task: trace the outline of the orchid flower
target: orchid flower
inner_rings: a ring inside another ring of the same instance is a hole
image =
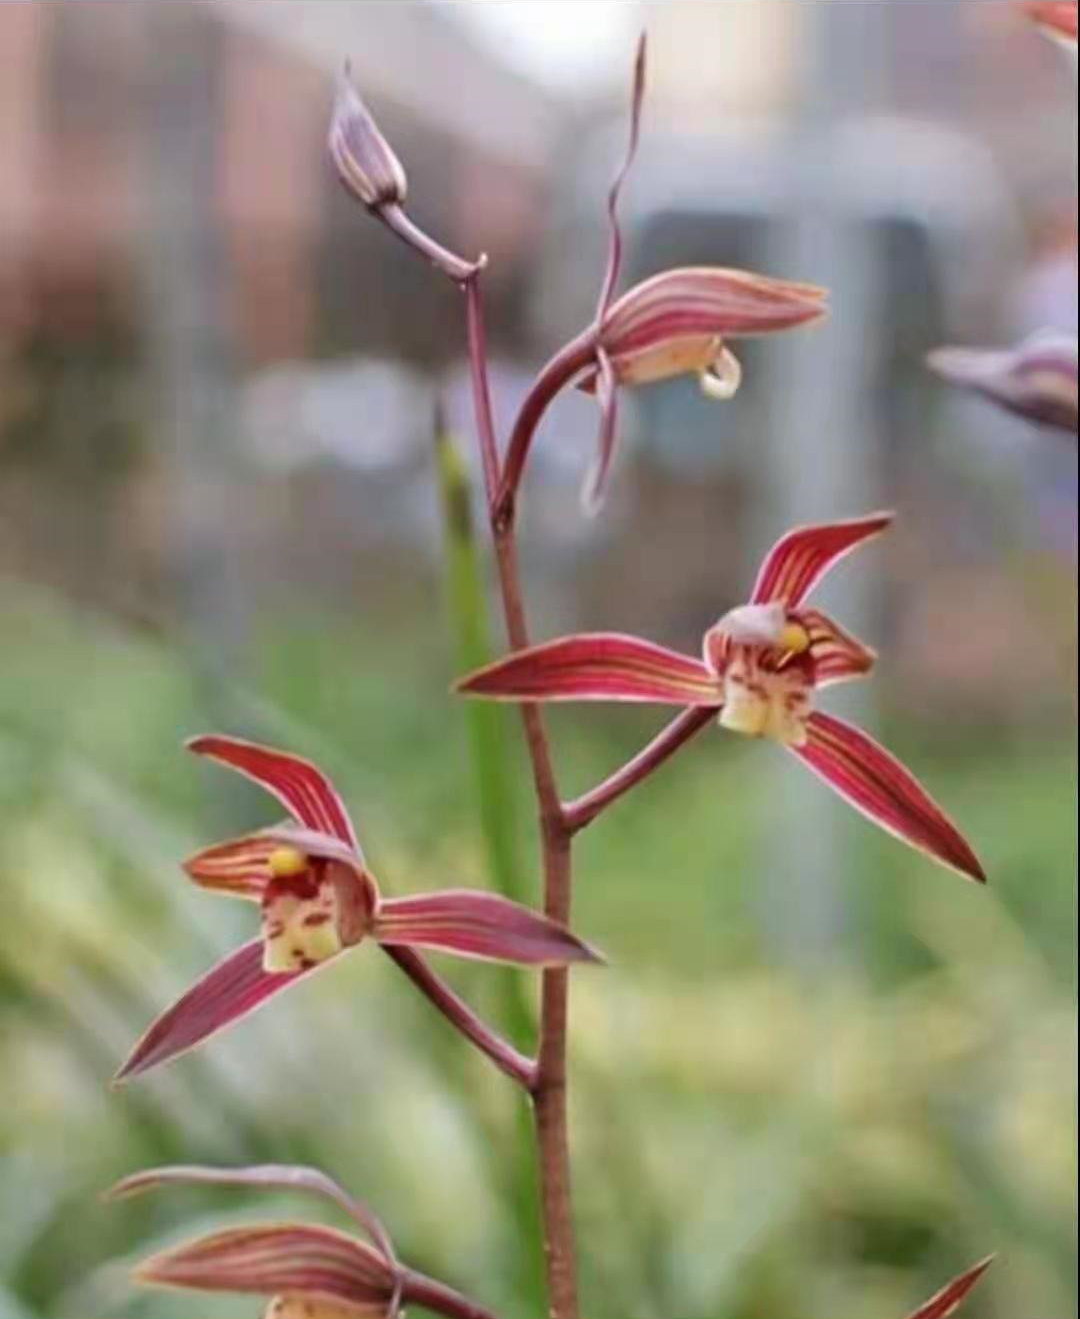
[[[955,1314],[961,1304],[989,1268],[993,1261],[993,1256],[986,1259],[953,1281],[910,1316],[909,1319],[946,1319]]]
[[[929,366],[944,379],[982,395],[1006,410],[1043,426],[1076,434],[1078,429],[1078,351],[1076,338],[1047,332],[1032,336],[1013,349],[946,347],[934,350],[927,358]]]
[[[775,333],[800,326],[826,315],[826,291],[816,286],[717,266],[675,268],[653,275],[616,298],[624,245],[618,214],[619,199],[637,151],[645,86],[646,44],[642,36],[635,61],[628,145],[607,197],[609,232],[608,258],[594,319],[588,328],[560,350],[541,371],[519,413],[507,451],[498,507],[508,519],[537,423],[552,398],[568,383],[596,396],[601,409],[597,454],[581,495],[587,512],[596,512],[602,501],[617,445],[618,387],[647,384],[683,375],[696,375],[706,396],[720,400],[732,399],[741,382],[741,366],[728,344],[733,338]]]
[[[106,1200],[125,1199],[163,1186],[212,1185],[309,1192],[329,1200],[363,1230],[364,1237],[321,1225],[298,1222],[261,1223],[218,1231],[160,1251],[137,1267],[134,1279],[150,1286],[214,1293],[245,1294],[270,1298],[263,1319],[397,1319],[406,1304],[422,1306],[451,1319],[492,1319],[491,1313],[447,1287],[399,1264],[387,1232],[375,1214],[319,1170],[303,1167],[264,1165],[239,1169],[175,1166],[148,1170],[126,1178],[106,1193]]]
[[[833,565],[862,543],[884,531],[892,521],[891,513],[876,513],[859,519],[795,529],[775,544],[762,563],[749,603],[731,610],[706,632],[700,660],[635,637],[610,633],[574,635],[517,652],[462,679],[457,688],[468,695],[526,702],[604,700],[671,704],[716,712],[721,726],[735,733],[777,741],[864,815],[890,833],[964,875],[982,882],[984,870],[959,831],[906,769],[862,730],[812,708],[818,690],[869,673],[876,654],[819,610],[804,605],[807,595]]]
[[[225,736],[201,736],[188,743],[191,750],[240,772],[275,796],[291,815],[290,822],[205,848],[184,864],[193,882],[217,894],[257,902],[261,911],[261,935],[224,958],[151,1025],[117,1075],[120,1082],[184,1053],[245,1016],[273,996],[367,939],[388,947],[426,949],[469,958],[532,966],[547,966],[601,960],[595,952],[564,927],[497,894],[455,889],[400,898],[384,898],[365,862],[348,813],[329,779],[312,763],[284,752]]]

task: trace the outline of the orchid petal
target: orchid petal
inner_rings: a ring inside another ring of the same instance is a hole
[[[826,292],[816,286],[763,276],[746,271],[717,267],[691,267],[666,270],[631,288],[610,307],[601,331],[601,343],[615,358],[670,341],[700,335],[713,335],[725,338],[787,330],[824,316]]]
[[[949,347],[937,349],[928,355],[927,364],[946,381],[974,391],[1008,411],[1040,425],[1076,434],[1078,429],[1078,355],[1076,338],[1053,334],[1039,334],[1011,349],[996,349]]]
[[[329,1199],[361,1226],[388,1260],[394,1261],[395,1254],[389,1235],[376,1214],[366,1204],[352,1196],[322,1171],[311,1167],[284,1165],[261,1165],[239,1168],[221,1168],[191,1165],[171,1165],[145,1170],[123,1179],[107,1191],[104,1198],[108,1200],[124,1199],[168,1185],[202,1185],[235,1186],[306,1192]]]
[[[370,1244],[332,1228],[291,1222],[226,1229],[162,1251],[141,1264],[134,1275],[142,1283],[202,1291],[276,1296],[293,1294],[317,1302],[342,1304],[358,1316],[383,1316],[394,1293],[396,1274],[394,1266]]]
[[[282,845],[276,835],[260,832],[221,842],[201,850],[183,863],[183,869],[197,885],[217,893],[259,902],[269,877],[269,857]]]
[[[992,1264],[994,1257],[991,1256],[952,1282],[912,1315],[908,1319],[946,1319],[955,1313],[959,1306]]]
[[[271,997],[335,958],[295,972],[269,973],[263,968],[263,941],[257,938],[228,955],[151,1024],[117,1074],[114,1082],[121,1083],[169,1061],[203,1043],[212,1036],[248,1015]]]
[[[356,942],[366,928],[367,921],[378,899],[378,887],[356,850],[331,835],[285,823],[203,849],[183,863],[185,871],[200,886],[223,894],[262,901],[271,875],[270,859],[283,846],[330,863],[337,885],[346,942]]]
[[[378,942],[394,946],[412,946],[451,953],[466,958],[533,966],[559,966],[577,962],[598,962],[604,959],[562,925],[498,895],[470,890],[450,890],[382,901],[372,934]]]
[[[860,544],[884,531],[893,521],[894,513],[879,512],[861,518],[797,528],[784,535],[767,554],[759,571],[751,598],[753,605],[781,600],[790,608],[796,607],[833,566]]]
[[[887,832],[969,878],[985,883],[985,873],[975,854],[954,825],[904,766],[864,732],[830,715],[814,711],[807,720],[807,742],[788,749],[855,808]]]
[[[302,758],[264,746],[224,735],[204,735],[190,740],[187,744],[189,749],[238,771],[274,795],[299,822],[311,829],[335,837],[358,852],[358,843],[346,809],[329,779],[312,763]]]
[[[607,700],[715,707],[722,704],[722,691],[717,679],[702,662],[641,639],[617,633],[588,633],[563,638],[514,653],[460,680],[456,689],[466,694],[506,700],[541,701]]]
[[[809,652],[813,662],[814,684],[817,689],[863,676],[870,672],[876,662],[876,652],[845,630],[826,614],[814,609],[802,609],[796,616],[798,621],[805,629],[809,638]]]
[[[597,365],[597,396],[601,414],[596,458],[586,478],[582,492],[582,502],[585,513],[595,515],[602,505],[617,441],[618,403],[617,383],[611,362],[606,352],[598,346],[596,355]]]

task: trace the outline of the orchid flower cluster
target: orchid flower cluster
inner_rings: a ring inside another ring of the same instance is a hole
[[[742,371],[730,345],[743,336],[786,332],[825,315],[825,292],[804,282],[718,267],[666,270],[616,296],[623,250],[617,203],[637,148],[645,80],[644,39],[635,66],[628,150],[608,196],[609,254],[594,319],[541,368],[501,446],[490,398],[482,290],[484,261],[463,259],[418,227],[407,212],[405,170],[347,77],[340,88],[329,133],[329,154],[343,185],[366,210],[459,287],[464,299],[478,442],[509,652],[455,685],[467,696],[519,705],[537,800],[544,880],[542,912],[487,891],[462,889],[388,897],[369,868],[349,814],[329,778],[307,759],[230,736],[198,736],[189,749],[257,783],[287,812],[287,821],[207,847],[184,865],[190,880],[214,895],[248,901],[258,908],[259,934],[223,959],[148,1027],[117,1075],[126,1082],[203,1044],[276,996],[366,942],[379,946],[452,1026],[525,1093],[534,1113],[549,1310],[552,1319],[580,1319],[566,1107],[569,967],[604,959],[570,928],[572,844],[577,834],[709,725],[782,747],[868,820],[940,865],[981,883],[985,871],[961,831],[908,769],[859,728],[817,708],[819,694],[838,683],[868,678],[877,662],[874,650],[809,601],[816,586],[848,556],[887,532],[894,515],[878,512],[792,529],[767,551],[746,602],[722,610],[703,634],[700,655],[683,655],[645,638],[593,631],[531,644],[521,589],[515,536],[519,495],[530,450],[547,407],[565,388],[595,394],[599,411],[597,454],[583,496],[590,512],[600,508],[617,449],[619,391],[674,376],[695,375],[708,396],[723,401],[737,390]],[[277,1166],[225,1169],[178,1166],[138,1173],[113,1188],[114,1199],[189,1183],[306,1192],[332,1202],[351,1222],[352,1232],[296,1221],[228,1228],[166,1250],[143,1263],[136,1277],[150,1285],[257,1296],[268,1302],[265,1319],[397,1319],[409,1305],[455,1319],[495,1319],[484,1305],[402,1264],[379,1217],[319,1170]],[[676,707],[674,718],[641,752],[575,801],[559,793],[542,708],[546,702],[646,703]],[[542,978],[537,1048],[523,1055],[477,1014],[428,962],[431,953],[538,968]],[[994,389],[1005,398],[1005,378],[1024,381],[1024,412],[1068,420],[1067,373],[1048,347],[996,371]],[[988,1258],[949,1284],[909,1319],[945,1319],[954,1313],[990,1265]],[[1076,3],[1028,4],[1037,23],[1076,43]],[[1076,410],[1075,347],[1072,359],[1072,425]]]

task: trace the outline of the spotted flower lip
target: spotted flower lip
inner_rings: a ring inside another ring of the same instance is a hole
[[[945,380],[981,395],[1006,410],[1042,426],[1076,434],[1078,429],[1078,351],[1076,338],[1052,333],[1034,335],[1012,349],[945,347],[930,352],[927,360],[930,367]]]
[[[260,1223],[212,1232],[161,1251],[136,1267],[134,1280],[147,1285],[208,1293],[247,1294],[270,1299],[264,1319],[395,1319],[411,1304],[457,1319],[493,1319],[489,1311],[442,1284],[400,1264],[387,1230],[373,1211],[316,1168],[281,1165],[262,1165],[235,1169],[193,1166],[156,1167],[123,1179],[104,1195],[106,1200],[120,1200],[165,1187],[198,1185],[307,1192],[329,1201],[363,1231],[364,1237],[330,1227],[298,1221]]]
[[[474,959],[538,967],[601,961],[600,955],[564,927],[502,896],[480,891],[452,889],[397,898],[384,898],[364,859],[349,814],[329,779],[316,766],[296,756],[231,737],[215,735],[193,738],[188,748],[248,777],[273,794],[290,814],[290,822],[208,847],[184,863],[191,880],[214,893],[258,903],[262,918],[261,935],[229,954],[152,1023],[116,1076],[118,1083],[145,1072],[197,1046],[258,1008],[261,1004],[369,938],[391,949],[423,949]]]
[[[642,639],[615,633],[591,633],[562,638],[512,654],[460,680],[456,689],[467,695],[514,701],[587,701],[650,702],[716,711],[720,725],[732,731],[779,742],[851,805],[889,833],[967,877],[983,882],[986,874],[963,836],[905,767],[860,729],[812,708],[816,692],[833,684],[865,676],[874,666],[876,654],[821,611],[804,605],[807,595],[842,558],[889,527],[893,514],[884,512],[846,521],[799,528],[782,537],[764,558],[749,603],[730,611],[705,633],[701,660]]]
[[[994,1257],[990,1256],[954,1280],[911,1315],[908,1319],[946,1319],[955,1314],[964,1300],[971,1292],[993,1263]]]

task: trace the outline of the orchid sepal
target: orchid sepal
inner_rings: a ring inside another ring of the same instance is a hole
[[[949,1319],[987,1271],[994,1260],[994,1256],[990,1256],[954,1280],[911,1315],[908,1319]]]
[[[954,823],[942,811],[906,767],[867,734],[838,718],[816,710],[808,718],[808,738],[804,745],[790,748],[800,760],[849,804],[887,832],[967,878],[984,884],[986,875],[982,865]]]
[[[565,927],[500,895],[469,890],[448,890],[382,901],[372,931],[376,941],[389,946],[417,947],[470,959],[530,966],[563,966],[578,962],[602,963],[602,956]]]
[[[559,639],[516,652],[461,679],[455,689],[464,695],[516,701],[562,701],[603,700],[717,707],[722,703],[722,693],[715,675],[700,661],[642,639],[618,633],[586,633]]]

